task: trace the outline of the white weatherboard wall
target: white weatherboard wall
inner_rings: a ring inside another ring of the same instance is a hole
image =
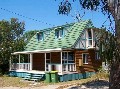
[[[80,36],[75,46],[75,48],[80,49],[85,49],[86,47],[86,30],[84,30],[80,35]]]
[[[75,46],[76,49],[86,49],[93,48],[95,45],[95,37],[96,39],[95,34],[93,29],[90,29],[92,37],[91,41],[92,39],[92,43],[93,44],[89,45],[89,39],[90,41],[88,34],[88,30],[87,29],[83,31],[80,35],[80,37],[77,42]]]

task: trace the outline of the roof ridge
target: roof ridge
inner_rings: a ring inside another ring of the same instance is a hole
[[[52,27],[46,28],[39,30],[37,30],[41,32],[42,31],[47,31],[45,30],[49,31],[46,29],[50,29],[51,30],[55,28],[62,27],[69,25],[74,25],[75,23],[79,23],[87,21],[90,21],[91,22],[90,18],[89,20],[82,20],[79,22],[75,22],[67,23],[65,24]]]

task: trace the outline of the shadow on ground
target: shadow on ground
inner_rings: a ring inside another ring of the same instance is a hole
[[[85,83],[82,84],[82,85],[69,88],[70,89],[109,89],[109,82],[105,80],[95,80]]]

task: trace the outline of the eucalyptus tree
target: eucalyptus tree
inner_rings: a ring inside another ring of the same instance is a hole
[[[109,32],[105,35],[104,33],[103,33],[100,38],[99,42],[103,45],[104,45],[104,51],[101,52],[101,55],[103,59],[107,60],[108,64],[109,62],[110,68],[110,78],[109,82],[110,80],[109,88],[112,89],[120,89],[120,0],[79,0],[80,5],[81,6],[77,8],[80,8],[81,7],[85,9],[92,10],[96,11],[97,9],[101,8],[102,13],[106,15],[107,14],[110,21],[110,24],[112,30],[112,34],[108,34]],[[59,11],[59,15],[60,14],[68,15],[72,9],[72,5],[75,5],[70,3],[74,2],[78,0],[62,0],[59,6],[58,13]],[[114,19],[115,25],[115,30],[111,25],[114,22],[111,19],[111,15]]]
[[[9,66],[9,60],[11,56],[11,53],[15,51],[19,51],[24,49],[24,40],[22,36],[23,36],[24,28],[24,24],[25,26],[24,22],[20,22],[19,20],[15,18],[11,18],[10,21],[8,21],[4,20],[0,21],[0,67],[2,71],[3,72],[7,71]]]

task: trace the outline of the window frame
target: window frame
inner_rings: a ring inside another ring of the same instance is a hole
[[[87,31],[87,35],[88,39],[87,37],[88,41],[88,46],[90,46],[91,47],[93,43],[92,42],[93,40],[92,33],[91,29],[88,29]]]
[[[44,33],[42,32],[37,32],[37,37],[38,41],[43,41],[44,39]]]
[[[68,64],[72,62],[73,64],[74,62],[74,52],[68,52],[68,60]],[[72,60],[69,59],[69,55],[71,55],[69,53],[72,53]]]
[[[74,53],[74,52],[63,51],[62,53],[62,67],[63,69],[61,70],[66,71],[76,71],[76,70],[73,64],[75,64]],[[73,60],[69,60],[68,58],[70,57],[68,57],[69,53],[73,53],[72,57],[73,55]],[[67,57],[63,57],[65,55]],[[69,64],[69,62],[70,62],[70,63]],[[72,63],[71,64],[71,62],[72,62]],[[69,68],[70,68],[70,69],[69,70]]]
[[[87,64],[88,64],[89,53],[82,53],[82,60],[83,64]],[[87,62],[86,60],[86,56],[85,59],[85,63],[84,62],[84,57],[83,59],[84,55],[87,55]]]
[[[51,53],[47,53],[46,54],[46,71],[47,71],[51,70],[49,68],[49,64],[51,63]],[[47,58],[47,54],[49,54],[49,56],[50,58]],[[50,63],[47,62],[48,60],[49,62]]]
[[[68,58],[68,53],[66,52],[62,52],[62,60],[67,60]]]
[[[63,36],[63,29],[56,29],[55,32],[55,37],[58,38],[62,38]]]
[[[44,36],[43,32],[41,32],[39,33],[40,37],[39,36],[41,42],[42,41],[43,41]]]
[[[50,60],[51,59],[51,53],[46,53],[46,60]],[[47,54],[49,56],[49,58],[47,58]],[[49,55],[48,54],[49,54]]]
[[[92,34],[91,29],[88,29],[88,39],[92,39]]]

